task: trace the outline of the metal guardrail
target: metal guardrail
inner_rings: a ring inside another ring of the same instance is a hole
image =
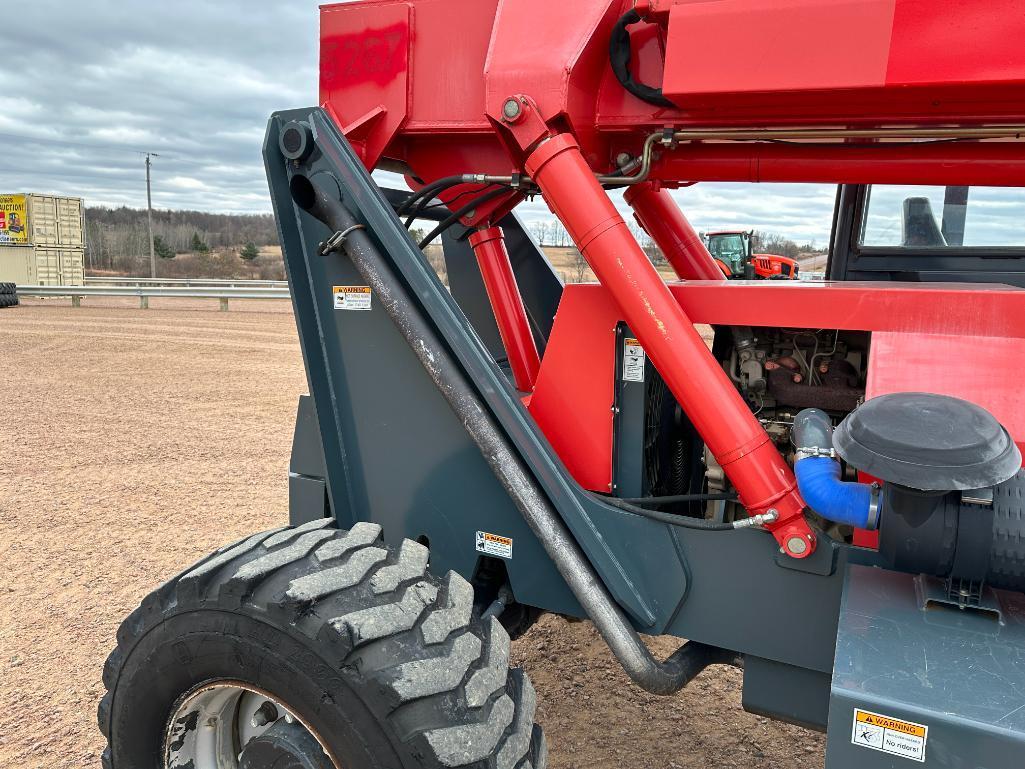
[[[99,285],[122,286],[218,286],[248,288],[260,286],[278,288],[287,288],[287,281],[281,280],[248,280],[185,278],[146,278],[111,276],[85,276],[85,282],[86,286]]]
[[[287,283],[283,287],[260,285],[247,285],[242,281],[235,281],[233,285],[193,286],[133,285],[35,286],[19,285],[16,290],[20,296],[51,297],[71,297],[73,307],[80,307],[82,297],[99,296],[130,296],[140,298],[140,309],[149,309],[149,297],[170,298],[202,298],[219,299],[221,311],[227,311],[229,299],[290,299]]]
[[[799,280],[807,282],[824,282],[826,279],[826,272],[805,272],[801,271],[798,275]]]

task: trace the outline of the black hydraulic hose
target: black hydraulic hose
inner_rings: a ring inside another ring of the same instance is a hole
[[[422,249],[428,245],[437,237],[454,224],[461,218],[473,211],[482,204],[509,192],[508,188],[500,187],[492,191],[476,198],[458,209],[443,220],[419,243],[419,247]]]
[[[718,522],[659,511],[631,504],[620,499],[609,497],[601,497],[602,501],[610,505],[634,514],[659,522],[679,527],[705,531],[732,531],[736,529],[733,523],[727,522]]]
[[[686,643],[664,662],[655,660],[582,551],[534,478],[525,467],[443,343],[394,276],[375,245],[352,213],[338,199],[337,179],[332,179],[335,191],[327,191],[304,175],[295,175],[289,184],[294,201],[303,209],[337,233],[349,233],[340,244],[447,401],[532,530],[590,619],[633,681],[649,692],[668,696],[680,690],[710,664],[743,665],[741,654],[692,641]]]
[[[457,195],[449,201],[432,204],[433,196],[421,198],[419,202],[410,210],[404,223],[406,228],[409,229],[414,221],[422,215],[424,211],[434,208],[438,208],[443,209],[454,204],[456,201],[469,195],[477,195],[489,190],[493,185],[489,184],[486,184],[476,189],[465,191]]]
[[[625,89],[639,99],[655,106],[672,108],[677,106],[665,97],[661,88],[657,88],[638,82],[630,71],[630,67],[632,52],[629,32],[627,27],[641,21],[641,17],[635,9],[631,9],[619,19],[612,32],[609,47],[610,62],[616,78]]]
[[[462,175],[456,175],[439,179],[423,187],[411,195],[395,212],[400,216],[407,211],[415,204],[424,199],[429,200],[433,198],[437,192],[443,189],[461,184],[466,183],[466,176]]]

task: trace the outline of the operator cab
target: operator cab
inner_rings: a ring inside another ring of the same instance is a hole
[[[827,277],[835,281],[876,281],[998,283],[1025,288],[1025,189],[955,186],[841,185],[837,194]]]

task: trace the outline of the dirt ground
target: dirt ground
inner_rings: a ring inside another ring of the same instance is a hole
[[[119,622],[150,589],[200,556],[247,533],[279,525],[287,519],[287,463],[297,396],[305,391],[305,379],[290,308],[286,302],[240,302],[228,313],[217,312],[216,302],[153,301],[150,311],[135,310],[130,299],[72,309],[65,302],[29,301],[22,307],[0,313],[0,717],[0,766],[33,769],[96,766],[103,743],[95,722],[101,667]],[[712,669],[676,698],[655,698],[630,685],[590,625],[548,616],[514,646],[514,657],[532,676],[539,694],[539,721],[547,728],[553,768],[623,769],[672,768],[816,769],[822,766],[823,739],[818,735],[742,712],[738,671]],[[676,647],[674,639],[653,639],[653,645],[662,656]]]

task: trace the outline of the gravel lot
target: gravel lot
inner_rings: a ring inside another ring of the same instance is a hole
[[[149,590],[202,555],[245,534],[282,524],[287,518],[287,465],[296,400],[306,386],[291,310],[285,302],[238,302],[229,313],[218,313],[214,302],[153,301],[151,310],[140,311],[129,301],[114,300],[73,310],[65,302],[29,301],[22,307],[0,313],[0,635],[0,766],[33,769],[97,766],[102,741],[94,722],[101,668],[119,622]],[[547,728],[553,767],[598,769],[687,767],[781,769],[822,767],[822,737],[747,714],[740,709],[739,672],[710,670],[677,698],[654,698],[630,685],[590,625],[546,616],[513,650],[532,676],[540,697],[539,719]],[[652,639],[659,654],[669,653],[676,641]]]

